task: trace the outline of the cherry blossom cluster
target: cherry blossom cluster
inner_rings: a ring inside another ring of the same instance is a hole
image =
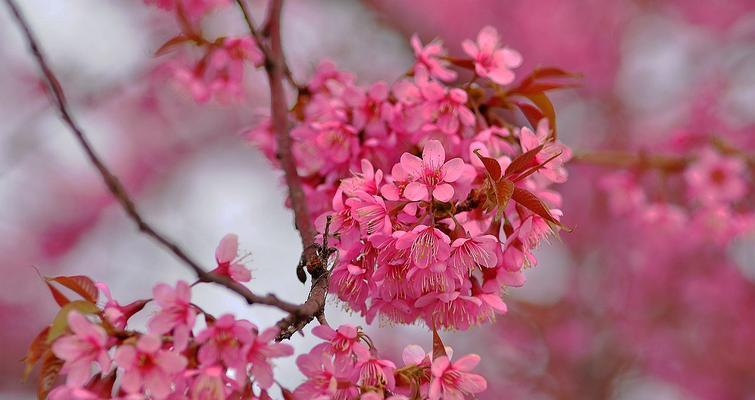
[[[410,40],[417,60],[407,75],[392,85],[382,82],[359,86],[354,75],[337,69],[331,61],[320,64],[291,112],[293,149],[308,198],[309,209],[321,233],[330,215],[339,259],[330,276],[330,290],[370,322],[377,317],[395,323],[411,323],[422,319],[429,327],[466,329],[507,310],[500,294],[505,287],[524,284],[523,267],[538,263],[531,251],[547,236],[560,227],[560,195],[550,187],[568,178],[562,164],[572,156],[569,149],[557,141],[552,120],[535,107],[516,102],[514,96],[535,99],[544,97],[535,82],[542,77],[561,77],[566,74],[555,69],[537,71],[516,86],[501,86],[514,82],[513,68],[522,62],[517,52],[502,46],[496,30],[486,26],[475,41],[463,42],[468,59],[449,58],[438,40],[423,45],[416,36]],[[274,163],[277,150],[269,121],[264,121],[248,135]],[[520,106],[534,128],[510,123],[513,105]],[[469,70],[470,79],[460,82],[453,66]]]
[[[228,0],[145,0],[148,4],[153,3],[159,7],[175,14],[181,33],[169,39],[157,50],[157,54],[161,55],[178,48],[182,49],[184,58],[175,58],[166,62],[166,66],[170,70],[176,81],[188,90],[197,102],[205,102],[216,96],[223,101],[229,101],[243,97],[243,80],[247,63],[256,68],[262,65],[264,56],[250,35],[232,36],[223,36],[213,39],[206,38],[201,29],[201,19],[215,8],[228,4]]]
[[[167,399],[192,398],[199,399],[254,398],[270,398],[268,392],[275,383],[273,372],[273,359],[293,355],[291,345],[274,342],[279,328],[260,329],[250,321],[237,319],[232,314],[224,314],[216,318],[204,311],[191,300],[191,285],[181,280],[174,286],[161,283],[153,288],[153,298],[140,300],[124,305],[113,299],[107,286],[83,276],[46,278],[51,291],[61,310],[51,325],[40,333],[33,343],[26,361],[30,370],[37,360],[42,360],[41,376],[54,381],[58,370],[65,378],[65,384],[56,387],[49,392],[49,399]],[[230,234],[223,238],[216,251],[217,268],[212,272],[241,282],[250,280],[250,272],[237,256],[237,236]],[[157,307],[148,322],[146,333],[129,329],[129,320],[151,303]],[[69,300],[53,283],[61,285],[79,295],[83,300]],[[104,304],[98,305],[98,301],[104,295]]]
[[[297,399],[334,399],[393,400],[426,399],[430,400],[467,398],[485,390],[488,384],[482,376],[469,372],[480,362],[480,357],[473,354],[467,355],[455,361],[450,361],[454,351],[446,346],[439,354],[427,353],[419,345],[410,345],[405,348],[402,355],[404,365],[398,368],[393,361],[378,358],[376,349],[368,336],[358,328],[350,325],[343,325],[335,329],[322,325],[313,329],[314,334],[325,341],[297,358],[297,365],[307,378],[293,393]]]

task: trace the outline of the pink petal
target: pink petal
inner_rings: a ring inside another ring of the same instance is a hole
[[[476,44],[472,41],[468,39],[466,39],[461,44],[464,51],[468,55],[473,58],[477,58],[479,51]]]
[[[437,185],[433,191],[433,197],[439,201],[443,202],[447,202],[451,200],[454,194],[454,190],[452,186],[447,183]]]
[[[465,371],[470,371],[479,364],[480,360],[480,356],[473,354],[469,354],[459,359],[453,363],[453,368],[458,370]]]
[[[400,164],[403,169],[409,176],[416,177],[422,176],[424,171],[423,160],[416,156],[412,154],[408,153],[403,153],[400,159]]]
[[[485,26],[479,33],[477,38],[477,42],[482,53],[491,53],[497,47],[499,39],[498,33],[496,29],[491,26]]]
[[[154,353],[160,348],[162,343],[159,337],[155,335],[148,334],[141,336],[137,343],[137,347],[141,352],[148,353]]]
[[[157,355],[155,362],[159,365],[162,370],[170,374],[175,374],[182,371],[186,368],[187,362],[186,358],[176,353],[168,351],[160,351]]]
[[[459,178],[463,172],[464,161],[460,158],[455,158],[446,162],[441,168],[441,174],[445,182],[454,182],[459,179]]]
[[[445,151],[440,141],[434,140],[429,140],[425,145],[423,151],[423,158],[424,164],[431,168],[435,170],[439,169],[443,164],[445,160]]]
[[[433,376],[437,377],[441,377],[446,370],[450,364],[450,359],[446,356],[442,356],[433,360],[431,370]]]
[[[408,199],[412,201],[417,201],[421,200],[426,199],[428,195],[428,191],[427,186],[423,184],[415,181],[406,186],[404,190],[404,196]]]
[[[481,376],[476,374],[464,374],[459,383],[459,389],[468,393],[479,393],[485,391],[487,388],[487,383],[485,379]]]
[[[129,345],[119,347],[115,355],[115,362],[120,368],[129,369],[135,364],[136,358],[136,352],[134,347]]]
[[[224,263],[233,261],[236,257],[238,252],[238,236],[235,234],[226,234],[221,240],[219,244],[216,249],[215,256],[218,263]]]
[[[426,354],[422,347],[418,345],[409,345],[404,348],[402,354],[402,358],[405,365],[417,365],[421,363],[425,358]]]

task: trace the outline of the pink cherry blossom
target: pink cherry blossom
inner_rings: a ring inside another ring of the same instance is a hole
[[[521,66],[522,58],[520,54],[514,50],[507,48],[500,48],[500,39],[497,30],[490,26],[486,26],[479,32],[476,43],[469,40],[462,41],[462,47],[467,54],[472,57],[475,63],[475,71],[478,76],[489,79],[501,85],[505,85],[514,81],[514,74],[511,69]]]
[[[498,240],[495,236],[489,235],[482,235],[472,238],[460,238],[455,240],[452,244],[452,249],[449,261],[450,266],[460,273],[466,274],[470,271],[478,266],[486,268],[491,268],[495,267],[498,261],[496,253],[496,247],[500,245]]]
[[[746,194],[747,186],[743,178],[745,170],[745,164],[741,159],[723,156],[711,149],[705,149],[700,156],[685,172],[686,181],[689,186],[690,196],[704,204],[711,204],[719,202],[736,202]]]
[[[266,389],[272,386],[274,382],[271,358],[287,357],[293,354],[293,347],[284,343],[274,343],[274,340],[280,331],[278,328],[273,327],[256,334],[252,342],[246,349],[246,359],[251,365],[251,372],[255,381],[261,388]]]
[[[417,61],[415,69],[416,74],[418,68],[424,69],[432,76],[443,81],[452,81],[456,79],[457,73],[448,68],[448,63],[442,60],[446,53],[441,41],[436,39],[423,47],[419,38],[416,34],[411,37],[411,43]]]
[[[238,236],[234,234],[226,234],[221,240],[216,249],[215,256],[217,266],[212,272],[229,277],[235,281],[240,282],[247,282],[251,280],[251,273],[247,267],[239,261],[242,261],[237,258],[238,254]]]
[[[148,325],[150,332],[160,335],[173,331],[174,339],[174,343],[177,349],[182,350],[187,345],[190,332],[194,324],[196,316],[196,311],[194,307],[191,303],[191,287],[184,281],[179,281],[174,289],[166,284],[157,284],[153,290],[153,294],[155,301],[161,310],[149,320]]]
[[[400,250],[404,249],[408,249],[410,257],[414,265],[420,268],[427,268],[434,267],[445,262],[450,257],[450,238],[439,229],[423,225],[419,225],[412,230],[402,235],[396,242],[396,248]]]
[[[197,335],[196,339],[200,346],[198,353],[198,359],[201,365],[209,366],[221,361],[225,365],[231,368],[239,369],[246,364],[245,355],[243,351],[245,346],[253,341],[253,336],[252,331],[257,328],[247,320],[236,320],[231,314],[224,314],[213,323]]]
[[[480,362],[480,357],[474,354],[470,354],[461,358],[455,362],[451,362],[448,356],[442,356],[433,360],[432,365],[432,381],[430,385],[429,396],[429,400],[452,399],[462,399],[469,395],[472,395],[483,392],[487,387],[487,382],[482,376],[469,372]]]
[[[92,363],[97,362],[101,370],[105,374],[109,372],[111,365],[111,361],[108,352],[108,336],[103,328],[94,324],[77,311],[73,310],[68,314],[68,325],[73,334],[60,337],[52,344],[52,351],[56,356],[64,361],[62,372],[67,374],[67,385],[74,387],[82,387],[92,375]]]
[[[350,362],[354,358],[358,361],[368,360],[370,356],[369,350],[365,344],[361,342],[357,328],[351,325],[345,324],[340,326],[336,330],[326,325],[320,325],[312,329],[312,333],[316,336],[327,341],[327,342],[317,346],[316,348],[321,348],[335,356],[336,364],[339,367]]]
[[[119,348],[115,356],[115,361],[119,368],[123,370],[121,386],[127,393],[136,394],[145,389],[154,399],[165,399],[170,395],[172,380],[187,367],[187,360],[181,355],[175,352],[161,349],[161,341],[157,336],[149,335],[142,335],[135,345],[124,345]]]
[[[401,157],[401,166],[407,173],[411,181],[404,190],[404,196],[408,199],[414,201],[430,199],[430,195],[438,201],[448,202],[453,197],[454,191],[453,186],[449,184],[454,182],[461,176],[463,163],[462,159],[455,158],[445,162],[445,151],[441,143],[436,140],[430,140],[425,144],[421,158],[409,153],[404,153]]]

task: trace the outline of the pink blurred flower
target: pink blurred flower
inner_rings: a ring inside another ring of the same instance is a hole
[[[741,159],[723,156],[711,149],[705,149],[700,156],[685,172],[685,176],[691,197],[697,199],[704,204],[711,204],[719,202],[736,202],[744,196],[747,190],[747,185],[743,178],[745,170],[745,164]]]
[[[451,81],[455,80],[457,76],[456,72],[448,68],[448,63],[442,60],[446,53],[441,41],[436,39],[423,47],[419,38],[416,34],[411,37],[411,44],[416,57],[415,74],[418,68],[425,71],[434,77],[443,81]]]
[[[173,331],[173,338],[174,344],[178,350],[183,350],[186,346],[188,342],[190,332],[194,325],[196,316],[196,311],[194,307],[191,303],[191,287],[184,281],[179,281],[174,289],[166,284],[157,284],[153,290],[153,295],[156,303],[160,306],[161,310],[149,320],[148,325],[150,332],[155,334],[160,335]]]
[[[241,369],[246,363],[245,355],[243,353],[244,347],[253,341],[253,336],[252,331],[257,328],[250,322],[245,320],[236,320],[234,316],[230,314],[224,314],[213,323],[197,335],[196,339],[200,346],[197,356],[200,364],[206,366],[212,365],[220,361],[229,368]]]
[[[229,277],[235,281],[240,282],[247,282],[251,280],[251,273],[245,265],[239,262],[242,261],[237,258],[238,252],[238,236],[234,234],[226,234],[221,240],[216,249],[215,256],[217,266],[212,272]]]
[[[473,395],[484,391],[487,387],[487,382],[482,376],[475,374],[469,372],[479,363],[480,357],[474,354],[470,354],[461,358],[455,362],[451,362],[448,356],[442,356],[433,360],[431,369],[432,373],[432,380],[430,385],[429,396],[429,400],[452,399],[462,399],[469,395]]]
[[[316,336],[327,341],[315,347],[317,350],[321,349],[335,356],[336,365],[340,368],[344,365],[350,363],[353,357],[357,362],[361,362],[370,358],[369,350],[365,344],[361,343],[357,328],[351,325],[344,324],[335,329],[325,325],[320,325],[312,329],[312,333]]]
[[[68,314],[68,325],[73,334],[60,337],[52,344],[52,351],[59,358],[65,361],[61,372],[67,374],[67,386],[81,387],[88,381],[92,374],[91,364],[96,361],[105,375],[110,371],[111,361],[108,352],[108,336],[102,327],[94,324],[77,311],[73,310]]]
[[[115,356],[115,362],[124,372],[121,379],[121,386],[127,393],[134,394],[146,390],[154,399],[166,399],[171,392],[171,384],[174,378],[186,368],[188,362],[181,354],[161,349],[161,340],[155,335],[142,335],[135,345],[125,345],[119,348]]]
[[[445,162],[445,151],[441,143],[436,140],[430,140],[425,144],[421,158],[409,153],[404,153],[401,157],[400,165],[408,175],[411,181],[404,190],[404,196],[411,201],[430,200],[430,195],[440,201],[447,202],[453,197],[454,189],[449,183],[455,182],[461,175],[464,163],[461,158],[455,158]]]
[[[522,64],[522,57],[517,51],[507,48],[499,48],[499,33],[491,26],[486,26],[479,32],[476,43],[469,40],[462,41],[462,46],[465,52],[472,57],[475,63],[475,71],[480,77],[487,78],[499,84],[504,85],[513,82],[515,75],[511,69],[518,67]]]

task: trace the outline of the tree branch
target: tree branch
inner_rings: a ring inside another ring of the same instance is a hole
[[[35,59],[49,86],[55,105],[63,120],[83,149],[88,159],[98,172],[108,189],[129,217],[136,225],[140,231],[164,247],[191,269],[201,281],[215,283],[225,287],[244,298],[248,304],[261,304],[275,307],[289,313],[291,318],[310,315],[306,307],[282,301],[272,294],[263,296],[255,294],[244,286],[228,278],[207,272],[181,248],[174,242],[151,226],[141,215],[119,179],[110,171],[93,148],[84,132],[73,116],[67,103],[63,89],[59,81],[50,67],[29,25],[14,0],[6,0],[6,4],[23,33],[27,43]]]
[[[282,46],[281,27],[282,0],[270,0],[267,18],[264,24],[269,44],[265,41],[255,27],[245,0],[236,0],[251,34],[265,56],[265,70],[268,78],[270,89],[272,128],[275,133],[278,154],[288,188],[291,205],[295,215],[295,224],[300,234],[303,249],[300,264],[307,269],[312,278],[310,292],[307,299],[301,306],[301,314],[291,314],[276,324],[281,330],[278,340],[288,339],[295,333],[299,331],[315,318],[325,323],[324,310],[328,289],[329,272],[326,267],[330,251],[325,243],[322,247],[315,243],[316,232],[307,206],[305,194],[297,171],[296,162],[292,150],[292,143],[288,127],[288,107],[283,82],[286,77],[295,87],[299,88],[290,76],[290,71],[285,62]]]

